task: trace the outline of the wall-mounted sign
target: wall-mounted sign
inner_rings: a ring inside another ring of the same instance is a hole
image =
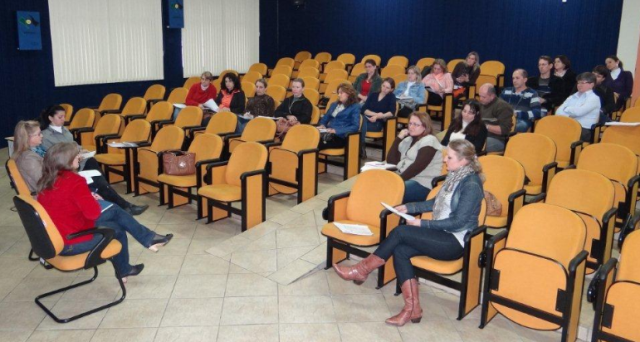
[[[183,0],[167,0],[168,6],[168,28],[184,28],[184,9]]]
[[[21,50],[42,50],[41,33],[41,24],[39,12],[21,11],[17,11],[18,49]]]

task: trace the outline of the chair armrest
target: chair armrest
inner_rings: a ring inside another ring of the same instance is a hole
[[[591,282],[587,290],[586,297],[587,301],[593,304],[594,311],[596,309],[596,314],[600,314],[597,307],[603,304],[604,300],[604,296],[609,286],[608,281],[613,274],[612,273],[616,268],[617,263],[617,259],[612,258],[598,269]]]
[[[548,195],[544,192],[541,192],[541,193],[532,197],[527,204],[538,203],[536,202],[541,202],[546,199],[546,195]]]
[[[184,131],[187,131],[188,132],[193,129],[200,128],[203,126],[197,125],[194,126],[188,126],[182,127]]]
[[[212,169],[216,167],[220,167],[228,165],[228,161],[218,161],[220,162],[215,162],[208,164],[206,168],[207,172],[204,180],[206,184],[212,184],[212,178],[211,180],[212,174]]]
[[[175,123],[174,122],[174,120],[158,120],[153,122],[158,125],[161,128],[166,125]]]
[[[219,162],[221,160],[218,158],[214,159],[209,159],[203,160],[196,162],[195,166],[196,168],[196,180],[197,184],[196,187],[199,188],[202,186],[202,166],[212,164],[216,162]]]
[[[432,189],[436,187],[438,184],[446,179],[446,175],[441,175],[432,179],[431,183],[432,187]]]
[[[226,140],[230,140],[234,138],[238,138],[241,137],[241,134],[237,133],[231,133],[233,134],[228,134],[224,136],[225,141]]]
[[[156,98],[154,99],[148,99],[147,102],[149,104],[155,103],[165,100],[162,98]]]
[[[297,154],[300,159],[303,155],[311,153],[318,153],[319,151],[319,149],[318,148],[315,148],[311,149],[299,150]]]
[[[524,197],[526,193],[525,189],[521,189],[509,195],[508,200],[509,206],[508,210],[507,227],[510,227],[512,220],[513,222],[513,218],[515,215],[515,207],[514,209],[516,199],[520,198],[518,197],[523,197],[523,204],[524,202]]]
[[[282,144],[282,142],[276,142],[272,140],[273,141],[269,142],[264,143],[264,144],[268,151],[270,151],[270,148],[275,147],[281,146]]]
[[[92,132],[94,131],[93,127],[79,127],[81,128],[76,128],[68,130],[73,134],[80,133]]]
[[[248,171],[241,174],[240,176],[241,182],[250,177],[257,175],[264,175],[262,176],[266,177],[266,170],[264,169],[260,169],[258,170]]]
[[[507,237],[508,233],[507,229],[499,232],[495,235],[489,238],[486,246],[482,253],[480,253],[478,260],[478,266],[482,268],[486,268],[489,273],[493,265],[493,259],[495,254],[504,247],[506,241],[504,241]]]
[[[332,222],[336,220],[336,215],[335,208],[336,204],[342,200],[348,201],[348,197],[350,196],[351,191],[347,191],[342,193],[331,196],[328,201],[328,222]],[[340,216],[342,215],[337,215]]]
[[[569,163],[571,165],[575,165],[576,163],[576,152],[578,147],[582,148],[583,146],[583,142],[581,141],[576,141],[570,144],[572,145],[570,146],[571,150],[570,158]]]
[[[102,237],[95,247],[90,251],[85,262],[84,269],[88,268],[93,267],[102,263],[106,260],[101,257],[101,255],[104,250],[114,238],[115,232],[112,228],[102,228],[98,227],[94,229],[87,230],[80,232],[67,235],[67,239],[71,239],[83,236],[99,234],[97,235],[102,235]]]
[[[386,208],[381,211],[379,215],[380,219],[380,239],[379,241],[381,242],[386,238],[387,234],[387,220],[388,216],[392,214],[392,212]]]
[[[629,234],[634,231],[636,226],[640,220],[640,215],[636,215],[635,218],[629,214],[624,222],[618,237],[618,246],[621,251],[624,241]]]
[[[543,166],[543,174],[542,187],[541,191],[543,192],[547,192],[547,188],[551,180],[551,179],[555,174],[557,171],[558,162],[552,162]],[[553,168],[553,174],[550,175],[550,172]]]
[[[107,109],[109,110],[104,110],[100,111],[96,110],[102,114],[112,114],[119,113],[123,112],[119,109]]]
[[[188,131],[188,135],[189,135],[193,136],[195,132],[207,130],[205,126],[199,126],[197,127],[192,127],[186,128],[188,127],[182,128]]]

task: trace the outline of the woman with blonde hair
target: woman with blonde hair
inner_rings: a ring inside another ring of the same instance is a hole
[[[420,81],[420,68],[414,65],[409,67],[407,73],[407,81],[400,82],[394,92],[394,94],[400,104],[400,108],[397,114],[398,117],[406,118],[420,105],[424,104],[426,95],[424,86]]]
[[[454,92],[453,90],[454,97],[458,97],[464,93],[468,87],[475,84],[480,74],[480,59],[478,53],[472,50],[467,56],[464,61],[459,62],[454,68],[451,74],[454,82]]]
[[[449,172],[438,194],[432,200],[410,203],[396,207],[400,212],[412,214],[433,213],[432,220],[413,219],[392,230],[375,251],[359,263],[351,267],[334,265],[335,272],[343,279],[362,284],[373,270],[385,264],[388,259],[393,256],[393,262],[404,300],[404,306],[400,313],[386,320],[386,324],[402,326],[408,322],[419,323],[422,317],[422,310],[420,306],[418,284],[411,262],[412,257],[425,255],[433,259],[447,261],[456,260],[462,257],[464,249],[464,236],[477,227],[483,196],[483,181],[482,168],[477,158],[473,144],[465,140],[455,140],[450,142],[445,160]]]
[[[430,93],[427,100],[428,105],[438,106],[442,105],[445,94],[452,93],[454,85],[452,76],[447,69],[446,63],[441,59],[436,59],[432,64],[430,73],[423,78],[422,82],[426,88]]]

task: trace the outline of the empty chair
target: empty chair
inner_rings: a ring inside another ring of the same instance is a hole
[[[165,101],[161,101],[155,104],[146,116],[132,116],[131,119],[135,121],[135,119],[142,118],[150,123],[152,137],[154,137],[157,132],[160,128],[160,124],[171,120],[174,109],[174,107],[171,102]]]
[[[294,59],[289,57],[282,57],[284,58],[280,58],[276,64],[275,68],[273,69],[269,69],[269,75],[273,75],[273,73],[274,69],[280,67],[281,66],[286,66],[293,70],[295,63]],[[265,75],[264,72],[263,75]]]
[[[164,122],[160,122],[160,127],[165,127],[170,125],[174,125],[188,131],[193,128],[201,127],[203,112],[199,107],[191,106],[187,106],[180,111],[175,121],[171,120],[165,120]]]
[[[318,78],[314,77],[301,77],[302,81],[303,79],[305,83],[305,89],[312,89],[319,90],[320,82]]]
[[[340,70],[344,70],[347,75],[347,76],[343,77],[345,78],[349,75],[346,72],[346,68],[343,62],[339,61],[330,61],[324,66],[323,71],[319,78],[323,82],[327,76],[331,71],[336,69]]]
[[[95,111],[89,108],[82,108],[76,112],[69,126],[69,130],[72,134],[76,142],[80,143],[82,133],[92,130],[94,125],[96,116]]]
[[[502,231],[489,240],[486,252],[486,266],[481,321],[480,327],[484,328],[493,317],[499,313],[518,324],[535,330],[555,330],[561,328],[562,341],[576,341],[579,320],[587,254],[584,250],[586,231],[585,225],[578,215],[568,209],[548,204],[535,203],[523,207],[517,214],[509,231]]]
[[[145,117],[144,116],[147,110],[147,102],[144,98],[138,97],[133,97],[128,100],[121,112],[114,112],[111,114],[118,114],[122,116],[126,124],[131,120],[135,118]]]
[[[241,143],[237,148],[238,153],[234,153],[228,161],[214,163],[208,167],[206,179],[210,180],[198,189],[198,220],[206,215],[208,223],[229,217],[232,212],[241,216],[242,231],[249,229],[265,220],[266,181],[267,177],[265,168],[268,153],[264,145],[254,142]],[[231,203],[241,201],[241,208],[234,208]]]
[[[263,76],[262,74],[256,71],[248,71],[242,78],[242,82],[248,82],[254,84],[257,80],[262,78]]]
[[[383,78],[392,77],[399,74],[404,74],[406,68],[399,65],[393,64],[389,65],[388,65],[381,70],[381,77]]]
[[[340,61],[344,63],[348,71],[354,66],[355,62],[355,55],[354,55],[350,53],[343,53],[336,58],[337,61]]]
[[[209,122],[206,127],[199,127],[190,129],[187,133],[187,137],[193,137],[203,133],[215,134],[222,137],[229,134],[233,134],[236,130],[238,120],[238,116],[231,112],[221,112],[212,116]]]
[[[255,95],[255,84],[250,82],[242,81],[241,84],[242,91],[245,93],[245,97],[248,98],[254,97]]]
[[[184,83],[183,87],[188,90],[189,89],[190,89],[192,85],[200,82],[201,81],[201,77],[199,76],[194,76],[187,78]]]
[[[319,70],[320,70],[321,66],[319,62],[317,60],[311,59],[307,59],[303,61],[302,62],[298,67],[294,70],[292,74],[292,78],[301,77],[299,73],[303,68],[313,68]],[[317,77],[319,76],[314,76]]]
[[[509,139],[503,156],[515,159],[522,164],[525,170],[526,179],[524,188],[528,195],[536,195],[546,191],[548,186],[556,172],[557,164],[555,161],[556,155],[556,150],[555,143],[549,137],[535,133],[521,133],[514,136]]]
[[[535,126],[534,133],[545,135],[553,140],[557,149],[556,160],[558,167],[563,169],[575,164],[581,150],[582,144],[580,140],[581,126],[575,119],[563,116],[550,115],[540,119]]]
[[[521,164],[515,160],[510,158],[501,156],[490,155],[480,157],[479,160],[482,166],[486,179],[483,185],[484,189],[494,195],[496,199],[500,202],[502,209],[500,214],[495,216],[487,216],[485,221],[486,227],[497,229],[510,227],[513,218],[524,205],[525,192],[524,187],[525,170]]]
[[[272,79],[274,75],[284,75],[290,78],[292,74],[292,69],[290,66],[286,65],[279,65],[274,68],[271,74]]]
[[[361,74],[365,72],[365,63],[363,62],[361,63],[355,64],[352,68],[349,74],[348,80],[351,82],[355,82],[356,78]]]
[[[338,78],[333,80],[328,83],[322,83],[321,86],[319,93],[323,95],[324,98],[331,98],[333,95],[337,95],[337,88],[342,84],[351,84],[351,82],[350,82],[345,79],[341,78]],[[330,104],[331,103],[327,103],[326,107],[328,108]]]
[[[117,135],[121,127],[122,117],[116,114],[107,114],[98,123],[94,129],[86,133],[91,133],[93,134],[83,135],[80,145],[87,151],[96,151],[103,147],[101,144],[104,142],[103,137]]]
[[[150,146],[141,147],[133,150],[134,184],[134,189],[136,196],[143,193],[159,191],[159,185],[157,179],[162,172],[162,165],[161,152],[171,150],[181,150],[185,135],[183,129],[178,126],[167,126],[160,129]]]
[[[425,67],[430,67],[433,63],[435,60],[435,58],[429,57],[424,57],[417,61],[416,65],[419,69],[420,68],[421,71],[425,69]]]
[[[186,100],[186,98],[188,94],[188,88],[179,87],[172,90],[166,101],[172,104],[184,104]]]
[[[589,301],[594,303],[595,314],[593,326],[592,341],[640,341],[640,330],[637,323],[640,307],[640,232],[633,232],[627,238],[621,252],[619,262],[614,258],[610,259],[596,274],[590,285],[587,297]]]
[[[319,91],[321,94],[325,94],[327,89],[328,85],[337,80],[347,81],[348,77],[348,73],[343,69],[331,69],[333,70],[329,71],[322,83],[321,82]]]
[[[259,73],[264,76],[266,76],[268,72],[268,68],[266,64],[262,63],[255,63],[251,65],[248,71],[254,71]]]
[[[192,193],[191,189],[195,187],[196,189],[202,186],[204,176],[206,173],[206,166],[214,162],[220,161],[223,144],[222,139],[217,135],[208,133],[204,133],[195,137],[189,147],[188,152],[195,154],[195,174],[185,175],[171,175],[163,173],[158,176],[160,205],[168,204],[169,208],[188,203],[195,199],[197,200],[197,195]]]
[[[405,69],[407,68],[409,64],[409,59],[404,56],[394,56],[390,58],[386,66],[395,65],[397,65]]]
[[[300,64],[307,60],[308,60],[312,58],[312,56],[311,52],[307,51],[299,51],[294,57],[295,64],[294,69],[299,69]]]
[[[155,103],[164,100],[164,96],[166,91],[166,89],[163,85],[159,84],[154,84],[149,87],[146,91],[143,97],[147,102],[150,106]]]
[[[332,58],[332,56],[330,53],[326,52],[320,52],[315,55],[314,59],[320,63],[321,65],[321,66],[330,62]]]
[[[496,91],[499,93],[504,86],[504,79],[505,67],[503,63],[498,61],[486,61],[481,64],[480,69],[481,69],[480,74],[487,76],[491,78],[491,82],[487,82],[496,86]],[[482,84],[477,81],[476,84]]]
[[[311,103],[311,104],[315,106],[318,105],[319,99],[320,101],[320,96],[319,92],[315,89],[311,88],[307,88],[305,84],[305,87],[303,91],[304,97],[306,97]]]
[[[320,137],[319,131],[315,127],[308,125],[294,125],[288,132],[281,145],[276,146],[270,150],[269,157],[270,168],[269,179],[270,188],[276,192],[289,194],[298,193],[296,202],[300,203],[310,198],[314,197],[317,193],[317,164],[318,152],[317,147]]]
[[[276,125],[274,120],[267,118],[262,118],[258,117],[249,121],[245,127],[241,135],[239,134],[226,136],[225,138],[227,142],[225,146],[228,154],[233,153],[236,147],[245,142],[253,142],[264,143],[273,142],[276,130]]]
[[[96,119],[99,119],[101,115],[118,112],[120,111],[120,107],[122,103],[122,95],[115,93],[110,93],[105,96],[98,107],[90,108],[96,110]]]
[[[357,175],[360,171],[360,129],[362,126],[363,119],[361,115],[358,131],[346,134],[346,143],[345,147],[339,148],[331,148],[320,150],[318,162],[319,162],[318,169],[319,173],[323,173],[327,171],[327,165],[343,166],[343,179],[346,180]],[[343,157],[343,161],[330,159],[331,158],[340,156]]]
[[[301,67],[298,73],[297,72],[297,77],[312,77],[317,78],[321,75],[320,74],[318,69],[313,67]],[[296,77],[295,75],[294,78]]]
[[[274,74],[269,80],[269,84],[268,82],[269,87],[272,86],[280,86],[284,88],[288,88],[290,83],[290,77],[284,74]]]
[[[287,92],[285,87],[284,87],[280,85],[275,85],[270,83],[267,88],[266,90],[266,94],[270,96],[275,100],[282,102],[286,97]]]
[[[457,65],[458,64],[461,62],[465,61],[465,59],[451,59],[447,64],[447,70],[448,68],[449,72],[452,72]]]

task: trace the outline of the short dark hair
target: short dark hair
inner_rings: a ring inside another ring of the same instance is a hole
[[[222,76],[222,81],[224,82],[220,85],[222,89],[226,90],[227,88],[225,84],[223,83],[225,82],[227,78],[231,80],[233,82],[234,86],[233,90],[241,90],[241,85],[240,81],[238,77],[235,73],[229,72]]]
[[[582,81],[591,83],[595,83],[596,81],[595,75],[592,74],[594,73],[588,72],[583,72],[576,77],[577,82]]]
[[[389,83],[389,84],[393,90],[396,86],[395,81],[393,78],[389,77],[388,77],[383,80],[383,84],[385,82]]]
[[[569,59],[566,55],[558,55],[554,58],[557,59],[558,59],[565,65],[565,69],[567,69],[567,70],[571,68],[571,63]]]
[[[528,78],[528,72],[524,69],[521,68],[514,70],[514,73],[518,71],[520,71],[522,75],[523,78]]]
[[[609,70],[603,65],[598,65],[591,71],[594,73],[596,73],[605,78],[609,76],[610,74]]]
[[[546,55],[541,55],[543,56],[540,56],[538,60],[544,60],[548,62],[548,64],[553,64],[553,60],[550,56]]]

